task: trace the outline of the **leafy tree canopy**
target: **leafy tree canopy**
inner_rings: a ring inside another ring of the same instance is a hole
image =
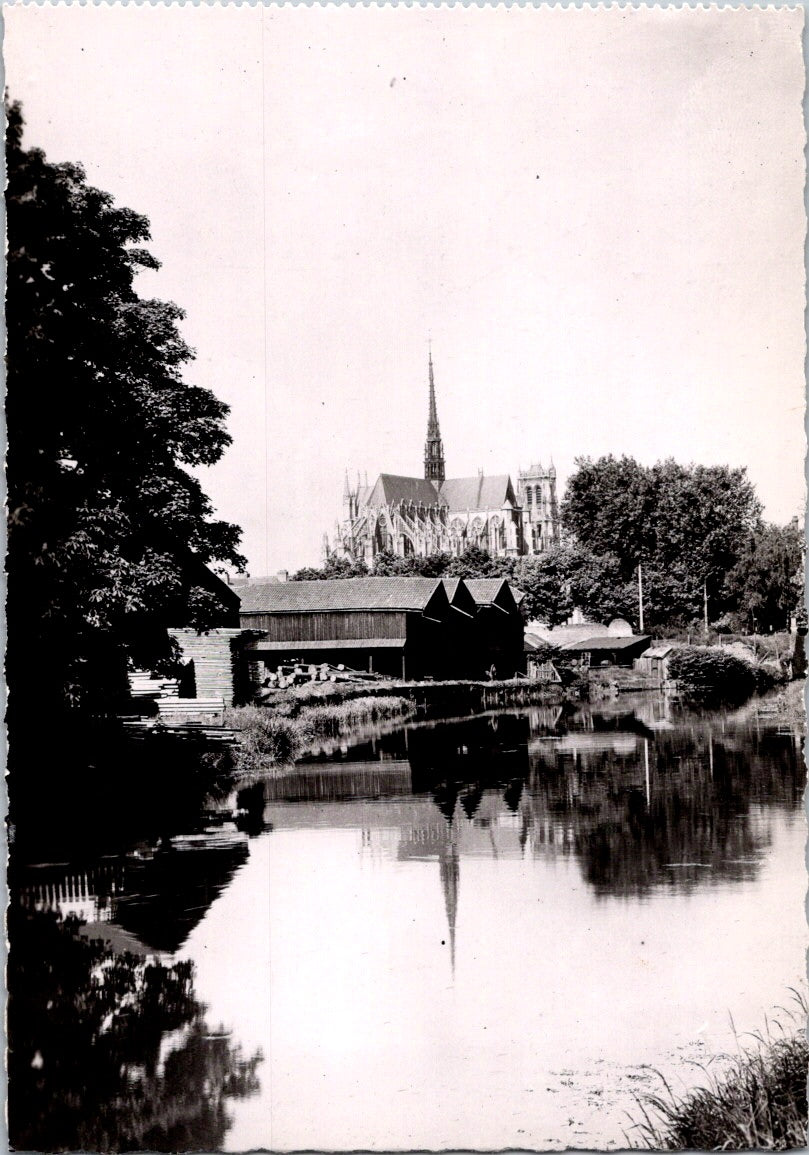
[[[736,608],[740,590],[727,584],[726,576],[748,553],[751,541],[761,532],[761,505],[744,469],[725,466],[683,465],[669,459],[646,468],[632,458],[607,456],[596,461],[579,457],[574,475],[569,479],[561,510],[564,527],[579,547],[595,557],[612,559],[601,576],[610,586],[610,601],[636,607],[631,614],[622,610],[622,615],[637,620],[637,593],[629,594],[640,564],[643,570],[646,626],[685,623],[701,617],[703,597],[706,592],[712,619]]]
[[[796,517],[785,527],[768,524],[760,526],[747,541],[735,565],[726,576],[724,590],[727,601],[735,605],[734,622],[735,627],[756,632],[769,632],[789,629],[791,617],[803,603],[804,545],[801,528]]]
[[[376,554],[370,576],[418,576],[439,577],[443,576],[475,578],[500,576],[511,579],[514,571],[515,559],[494,557],[475,546],[469,546],[463,553],[456,557],[444,552],[438,552],[424,556],[400,557],[386,550]],[[342,579],[369,575],[369,570],[364,560],[332,556],[319,568],[306,567],[293,574],[290,580]]]
[[[23,122],[18,104],[8,108],[6,197],[8,238],[7,291],[8,369],[7,382],[10,622],[8,659],[11,683],[20,706],[35,684],[37,696],[96,704],[113,685],[126,657],[152,669],[164,669],[173,656],[166,626],[209,628],[221,622],[223,608],[205,567],[222,564],[242,568],[238,527],[214,518],[211,504],[189,468],[217,462],[230,440],[224,423],[228,408],[209,391],[187,384],[181,374],[193,355],[178,330],[183,313],[175,304],[140,297],[135,287],[136,275],[160,266],[143,245],[150,239],[148,221],[88,184],[79,164],[49,164],[42,151],[22,147]]]
[[[290,576],[290,581],[324,580],[331,579],[344,579],[367,576],[368,570],[366,563],[361,559],[356,560],[337,556],[329,557],[321,568],[305,567]]]
[[[736,558],[741,546],[760,523],[761,507],[745,469],[720,466],[682,465],[670,459],[645,468],[632,458],[607,456],[594,461],[588,458],[577,458],[576,470],[568,482],[561,509],[563,524],[578,542],[596,554],[610,554],[619,560],[623,576],[629,578],[639,563],[667,564],[688,558],[690,570],[702,580],[716,581]]]

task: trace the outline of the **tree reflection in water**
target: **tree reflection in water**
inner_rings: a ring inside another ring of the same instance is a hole
[[[249,1096],[258,1090],[259,1052],[247,1059],[223,1031],[211,1031],[194,993],[192,964],[185,961],[168,966],[131,955],[117,955],[100,943],[80,938],[78,920],[63,920],[49,912],[30,912],[18,907],[9,909],[9,991],[8,1016],[9,1134],[13,1148],[44,1151],[75,1150],[114,1152],[132,1150],[177,1151],[221,1149],[229,1124],[227,1100]]]
[[[682,891],[701,885],[754,878],[770,839],[765,810],[758,821],[751,810],[754,806],[794,808],[799,805],[803,773],[792,736],[740,727],[724,733],[705,723],[644,737],[639,735],[632,750],[577,748],[574,734],[567,753],[559,753],[551,746],[530,756],[529,786],[524,799],[526,823],[535,843],[550,839],[576,853],[586,880],[599,895],[642,895],[661,886]]]

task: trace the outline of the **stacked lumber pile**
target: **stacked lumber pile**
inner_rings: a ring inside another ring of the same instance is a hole
[[[170,630],[171,636],[179,643],[184,663],[192,662],[196,695],[199,699],[216,698],[223,699],[226,705],[232,705],[234,693],[234,664],[233,641],[241,636],[242,630],[219,628],[202,635],[193,630]]]
[[[176,698],[179,694],[179,684],[177,679],[157,678],[146,671],[136,670],[129,673],[130,694],[132,698],[164,699],[172,697]]]

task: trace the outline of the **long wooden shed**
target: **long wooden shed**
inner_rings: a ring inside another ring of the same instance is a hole
[[[294,661],[317,664],[327,662],[408,679],[429,677],[460,678],[472,676],[468,645],[457,643],[472,631],[477,610],[474,599],[462,581],[449,595],[441,579],[418,577],[367,577],[350,579],[268,583],[243,586],[237,590],[241,600],[240,621],[242,628],[260,632],[244,647],[246,660],[263,663],[268,670]]]

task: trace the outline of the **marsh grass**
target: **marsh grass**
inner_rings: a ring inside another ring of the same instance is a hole
[[[785,1021],[768,1021],[765,1032],[752,1035],[754,1047],[742,1050],[722,1064],[719,1072],[704,1065],[706,1085],[680,1096],[661,1074],[664,1091],[637,1099],[642,1121],[635,1124],[629,1137],[632,1146],[655,1150],[789,1150],[807,1146],[807,1072],[809,1052],[805,1034],[806,998],[794,990],[796,1008],[782,1009]]]
[[[402,720],[412,716],[416,706],[409,700],[401,696],[373,697],[368,696],[344,701],[333,705],[311,705],[304,708],[299,716],[308,737],[334,737],[348,732],[355,727],[393,719]]]
[[[240,732],[239,742],[230,751],[236,773],[254,772],[264,767],[292,762],[303,750],[305,742],[304,729],[298,720],[279,715],[262,707],[246,706],[226,710],[225,724]]]
[[[396,696],[375,698],[368,696],[334,703],[304,704],[295,715],[278,712],[270,708],[253,706],[237,707],[226,711],[225,724],[240,732],[239,740],[229,753],[233,769],[240,777],[251,776],[276,767],[287,765],[303,754],[309,746],[319,738],[341,736],[362,725],[390,719],[403,720],[414,713],[415,707],[408,699]]]

